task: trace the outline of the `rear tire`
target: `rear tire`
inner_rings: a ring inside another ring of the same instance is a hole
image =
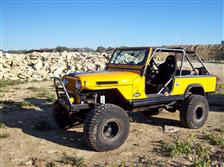
[[[180,108],[180,120],[183,125],[188,128],[194,129],[201,128],[206,122],[208,116],[209,108],[208,102],[207,100],[204,96],[198,95],[191,95],[186,99],[184,100]]]
[[[85,121],[84,126],[84,136],[87,143],[91,148],[97,151],[106,151],[111,150],[117,148],[122,145],[127,138],[128,137],[129,129],[129,117],[127,113],[120,107],[113,104],[102,104],[90,112]]]

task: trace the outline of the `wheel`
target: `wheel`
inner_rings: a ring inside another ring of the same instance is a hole
[[[194,129],[201,128],[206,122],[208,116],[209,108],[208,102],[206,98],[204,96],[198,95],[192,95],[183,101],[183,102],[180,108],[180,119],[183,125],[188,128]]]
[[[97,151],[104,151],[111,150],[117,148],[122,145],[128,136],[129,130],[129,117],[127,113],[120,107],[113,104],[102,104],[91,111],[87,117],[84,123],[84,136],[87,143],[91,148]]]
[[[74,115],[69,114],[69,112],[63,108],[57,103],[59,102],[55,102],[53,110],[53,116],[54,120],[56,123],[60,128],[65,130],[80,124],[84,121],[80,121],[83,119],[81,116],[84,116],[80,114],[75,117],[74,116]],[[76,119],[79,117],[80,117],[80,119]]]
[[[147,111],[142,111],[142,112],[145,116],[149,117],[160,114],[160,113],[163,111],[158,108],[153,108]]]

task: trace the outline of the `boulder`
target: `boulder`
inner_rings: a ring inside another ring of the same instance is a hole
[[[62,67],[58,67],[53,73],[54,76],[58,76],[62,74],[65,69],[65,67],[61,66]]]
[[[6,68],[11,68],[11,67],[13,63],[11,60],[7,60],[3,63],[3,67]]]
[[[173,126],[164,125],[163,130],[164,133],[175,133],[181,130],[179,127]]]
[[[27,76],[25,74],[21,73],[20,72],[17,76],[18,78],[23,80],[27,79]]]
[[[38,59],[40,55],[36,52],[32,52],[29,56],[30,60],[37,60]]]
[[[81,71],[82,67],[82,65],[78,64],[76,64],[75,68],[77,71]]]
[[[34,65],[34,67],[36,70],[40,70],[43,66],[42,61],[38,61],[37,64]]]
[[[92,71],[97,69],[96,68],[95,64],[91,63],[87,63],[86,66],[88,71]]]

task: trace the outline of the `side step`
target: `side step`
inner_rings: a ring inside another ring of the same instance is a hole
[[[134,109],[136,107],[143,107],[162,104],[167,104],[171,102],[176,101],[184,100],[184,96],[182,95],[167,96],[161,95],[163,96],[159,95],[158,96],[150,97],[149,97],[145,99],[140,99],[134,100],[132,101]]]

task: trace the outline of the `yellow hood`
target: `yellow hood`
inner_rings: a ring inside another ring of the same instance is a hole
[[[80,73],[75,74],[71,77],[70,75],[68,78],[72,79],[72,78],[77,78],[81,81],[83,89],[84,88],[88,88],[88,89],[92,87],[112,87],[116,85],[131,85],[134,79],[140,76],[139,75],[139,74],[133,72],[121,71],[102,71],[98,72]]]

